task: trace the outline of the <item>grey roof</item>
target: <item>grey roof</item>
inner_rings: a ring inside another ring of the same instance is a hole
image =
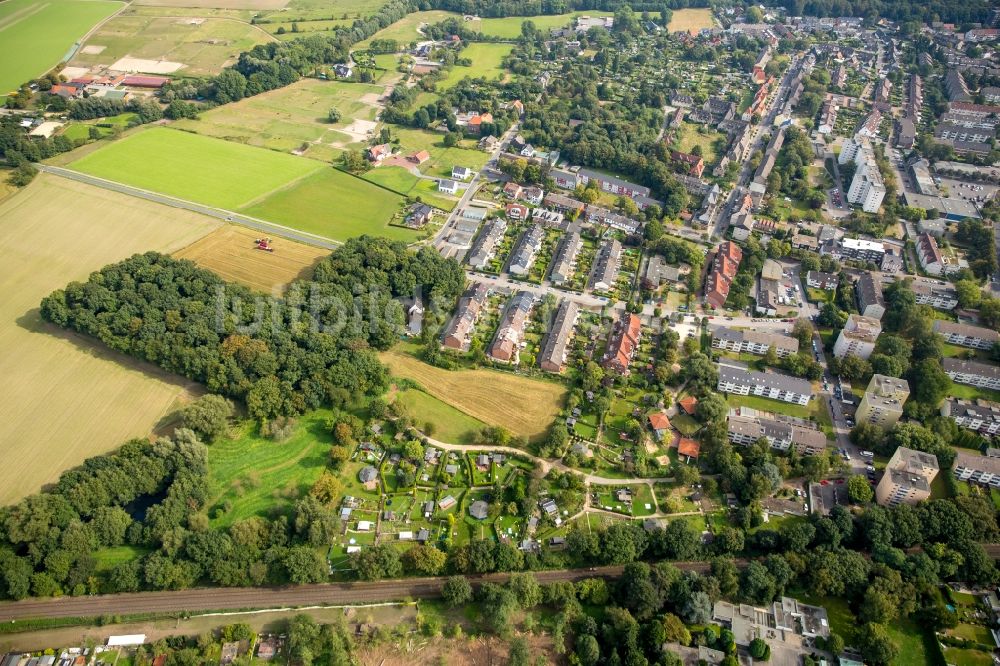
[[[620,266],[622,247],[621,243],[615,239],[607,239],[599,249],[593,274],[591,280],[591,288],[602,282],[607,285],[613,285],[617,277]]]
[[[863,312],[868,306],[877,305],[884,308],[885,304],[881,283],[878,277],[871,271],[863,272],[856,284],[857,295],[859,307]]]
[[[1000,475],[1000,458],[984,456],[961,450],[956,450],[956,454],[953,466],[954,469],[962,467],[989,473],[995,475]]]
[[[561,366],[566,358],[566,351],[579,310],[578,305],[573,301],[564,299],[559,306],[553,323],[545,340],[540,357],[540,362]]]
[[[586,178],[614,184],[619,186],[623,186],[627,187],[638,194],[648,196],[650,192],[649,188],[626,180],[585,168],[578,169],[578,175]]]
[[[523,234],[513,252],[509,264],[511,272],[527,274],[534,260],[536,254],[540,248],[544,237],[544,230],[539,224],[533,225]]]
[[[995,379],[1000,379],[1000,367],[980,362],[949,357],[942,358],[942,367],[946,373],[951,373],[970,374],[983,377]]]
[[[470,513],[473,517],[481,520],[486,518],[488,515],[488,511],[489,507],[488,503],[482,500],[477,500],[470,505]]]
[[[573,271],[573,265],[579,252],[582,247],[582,242],[581,235],[577,232],[573,232],[564,236],[560,243],[555,255],[552,268],[550,274],[550,278],[552,282],[559,284],[568,280]]]
[[[954,418],[973,418],[989,422],[1000,422],[1000,408],[997,404],[984,401],[971,401],[949,398],[943,403],[941,411],[942,415]]]
[[[799,347],[799,339],[780,334],[754,330],[733,329],[723,326],[713,331],[713,336],[718,338],[736,343],[741,343],[745,341],[755,344],[774,346],[777,350],[786,349],[795,354]]]
[[[374,467],[370,466],[366,466],[360,470],[359,474],[359,478],[362,483],[367,483],[376,479],[378,475],[377,471]]]
[[[933,322],[933,331],[945,335],[956,335],[981,339],[987,341],[991,341],[995,342],[1000,340],[1000,335],[992,329],[938,319]]]
[[[719,368],[719,380],[739,385],[762,385],[767,388],[803,395],[812,395],[812,386],[809,381],[780,373],[772,372],[758,372],[723,364]]]
[[[468,262],[472,267],[481,268],[488,263],[494,252],[497,245],[504,235],[507,226],[505,221],[500,218],[496,218],[487,221],[470,250]]]

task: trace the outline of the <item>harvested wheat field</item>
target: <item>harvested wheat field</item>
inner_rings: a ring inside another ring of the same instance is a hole
[[[390,351],[380,355],[381,360],[388,366],[393,375],[417,382],[425,392],[467,414],[491,425],[502,426],[514,434],[532,439],[544,435],[561,408],[565,392],[564,388],[552,382],[531,379],[503,372],[484,369],[449,371],[429,365],[405,353]]]
[[[712,10],[709,8],[687,8],[685,9],[673,10],[668,27],[669,32],[682,31],[686,31],[695,36],[701,29],[707,29],[711,28],[715,25]]]
[[[188,259],[230,281],[237,282],[262,292],[280,294],[291,281],[300,278],[308,278],[315,264],[322,258],[330,254],[330,250],[279,238],[271,241],[272,253],[257,248],[256,240],[261,238],[260,232],[233,225],[226,225],[173,254],[178,259]]]
[[[44,296],[74,280],[83,280],[102,266],[148,250],[171,251],[187,245],[218,227],[218,223],[202,216],[41,173],[29,186],[0,202],[0,241],[5,251],[0,267],[0,375],[4,380],[0,385],[0,440],[6,453],[6,463],[0,470],[0,505],[10,503],[54,480],[66,469],[81,463],[86,458],[115,448],[128,438],[148,436],[175,406],[197,388],[185,381],[107,350],[104,346],[41,321],[38,306]]]

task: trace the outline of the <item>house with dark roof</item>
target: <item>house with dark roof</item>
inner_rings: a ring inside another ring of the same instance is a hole
[[[471,516],[478,520],[484,520],[488,517],[489,505],[486,501],[478,500],[471,503],[469,511]]]
[[[564,299],[558,307],[555,318],[545,339],[540,356],[540,367],[547,372],[560,373],[565,370],[568,353],[568,346],[572,336],[579,312],[579,306],[573,301]]]

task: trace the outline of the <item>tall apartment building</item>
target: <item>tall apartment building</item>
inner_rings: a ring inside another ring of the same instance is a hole
[[[893,506],[903,503],[913,505],[930,497],[930,485],[939,471],[938,462],[934,455],[902,447],[898,447],[888,463],[883,476],[876,488],[876,499],[879,505]]]
[[[842,164],[851,161],[856,165],[855,173],[847,193],[847,198],[850,203],[860,205],[865,212],[873,213],[878,212],[886,191],[884,183],[869,139],[865,137],[856,137],[846,142],[839,160]]]
[[[842,358],[850,353],[867,360],[875,348],[876,341],[881,332],[880,320],[852,313],[840,333],[834,345],[834,355],[838,358]]]
[[[857,409],[856,418],[858,423],[867,422],[888,429],[897,423],[903,412],[903,406],[910,393],[909,386],[906,380],[879,374],[874,374]]]

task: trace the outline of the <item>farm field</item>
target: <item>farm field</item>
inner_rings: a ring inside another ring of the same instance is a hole
[[[181,8],[220,9],[235,10],[280,10],[288,4],[288,0],[136,0],[137,5],[156,7]]]
[[[390,351],[382,353],[380,357],[394,375],[415,381],[429,394],[468,415],[489,424],[504,427],[515,435],[536,438],[544,434],[561,408],[565,391],[560,385],[546,381],[529,379],[507,373],[483,369],[450,371],[431,366],[403,352]]]
[[[31,0],[6,0],[0,4],[0,95],[5,95],[27,81],[40,76],[66,58],[74,44],[98,23],[110,16],[122,7],[123,3],[104,0],[51,0],[42,4]]]
[[[288,440],[280,443],[258,435],[254,423],[246,422],[238,426],[239,430],[230,438],[214,442],[209,448],[209,498],[206,504],[213,524],[222,527],[252,516],[270,516],[275,510],[281,512],[290,510],[295,500],[307,491],[327,466],[332,439],[324,426],[330,411],[319,410],[300,417],[294,432]]]
[[[384,87],[375,85],[324,81],[316,79],[303,79],[291,85],[207,111],[196,120],[181,120],[174,127],[213,137],[284,152],[298,151],[306,143],[309,147],[302,155],[328,162],[338,156],[341,149],[362,147],[369,129],[374,130],[379,98],[384,92]],[[328,122],[330,108],[337,108],[342,119],[336,123]]]
[[[188,259],[214,272],[226,280],[237,282],[266,293],[281,294],[289,283],[295,279],[308,278],[317,262],[329,254],[328,250],[285,239],[279,239],[273,243],[275,252],[267,252],[255,248],[255,240],[261,236],[260,232],[235,225],[226,225],[173,254],[178,259]]]
[[[235,209],[322,168],[314,161],[161,127],[141,131],[108,145],[71,163],[71,168],[93,175],[157,192],[227,209]]]
[[[6,250],[0,268],[0,285],[6,296],[0,304],[0,344],[5,351],[0,357],[0,399],[5,417],[0,423],[0,440],[8,449],[7,463],[0,471],[0,505],[10,503],[56,479],[60,473],[89,457],[112,450],[131,437],[146,437],[179,402],[185,399],[194,386],[109,351],[104,346],[43,323],[37,311],[42,297],[74,280],[85,280],[90,272],[139,252],[157,250],[169,252],[188,244],[217,228],[216,222],[202,216],[40,173],[28,187],[0,202],[0,239]]]
[[[410,242],[418,240],[418,232],[398,226],[389,226],[388,223],[404,202],[403,197],[333,168],[325,168],[290,187],[277,192],[242,210],[246,214],[268,220],[310,233],[337,240],[341,240],[365,234],[379,235],[395,240]]]
[[[257,44],[273,41],[273,37],[249,23],[227,18],[183,17],[162,17],[131,14],[117,16],[106,23],[91,36],[70,62],[73,66],[91,67],[96,65],[109,66],[124,57],[154,61],[165,61],[184,64],[178,73],[186,75],[215,75],[226,65],[234,61],[240,52],[248,50]],[[159,73],[155,66],[151,73]]]
[[[434,430],[433,437],[442,441],[458,443],[476,443],[479,434],[486,425],[481,421],[465,414],[454,407],[420,390],[410,389],[396,393],[395,400],[405,406],[419,428],[423,431],[428,423],[433,424]]]
[[[473,62],[472,66],[453,66],[445,78],[438,83],[439,89],[446,90],[467,77],[484,78],[491,80],[506,75],[501,66],[502,60],[510,53],[513,48],[511,44],[478,43],[471,44],[461,51],[461,56],[468,58]]]
[[[679,9],[672,12],[671,19],[668,25],[669,32],[682,31],[687,31],[693,34],[697,34],[700,30],[713,27],[714,23],[711,8],[690,8],[688,9]]]
[[[420,40],[425,38],[417,31],[421,24],[433,24],[444,20],[450,17],[460,17],[460,14],[441,10],[432,10],[411,13],[400,20],[375,33],[372,37],[357,44],[355,48],[361,50],[366,48],[375,39],[394,39],[400,42],[401,47],[407,45],[412,41]]]
[[[403,156],[426,149],[431,155],[431,159],[418,167],[423,175],[450,177],[452,167],[456,165],[466,166],[474,170],[480,170],[489,158],[488,154],[477,149],[474,140],[464,140],[456,147],[445,147],[443,143],[443,135],[439,133],[393,125],[391,129],[394,137],[398,138],[401,152]]]
[[[381,185],[405,196],[415,197],[419,196],[423,202],[446,211],[452,211],[457,203],[456,199],[437,193],[437,183],[433,180],[419,178],[402,167],[390,166],[383,166],[364,173],[362,179]]]

